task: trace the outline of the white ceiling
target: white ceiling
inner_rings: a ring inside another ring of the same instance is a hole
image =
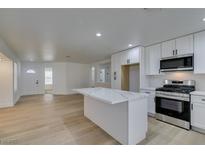
[[[0,35],[14,51],[15,51],[22,61],[67,61],[85,63],[89,63],[108,58],[113,53],[128,48],[128,44],[139,45],[146,45],[165,40],[204,29],[205,29],[205,22],[202,22],[202,18],[205,17],[205,9],[0,9]],[[97,37],[94,35],[98,32],[102,33],[102,37]],[[66,56],[70,56],[70,58],[66,58]]]
[[[2,62],[9,61],[10,61],[10,59],[0,52],[0,62],[1,62],[4,61]]]

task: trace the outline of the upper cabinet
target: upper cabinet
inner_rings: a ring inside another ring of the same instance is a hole
[[[115,89],[121,89],[121,68],[120,59],[121,57],[120,56],[122,55],[118,54],[114,54],[113,56],[112,54],[111,61],[111,87]]]
[[[129,60],[129,53],[126,51],[121,52],[117,53],[120,55],[120,58],[118,62],[122,65],[126,65],[127,63],[128,58]]]
[[[131,64],[139,63],[140,60],[139,56],[140,50],[137,46],[136,48],[133,48],[128,51],[128,61],[126,62],[129,62]]]
[[[164,42],[162,44],[162,58],[164,58],[174,56],[175,52],[175,40],[172,40]]]
[[[205,63],[204,59],[205,55],[205,31],[204,31],[202,32],[201,32],[194,34],[194,73],[199,74],[204,74],[205,72]]]
[[[178,55],[193,54],[194,50],[193,49],[193,40],[194,42],[193,37],[193,35],[189,35],[187,36],[178,38],[177,40],[176,38],[176,54]]]
[[[184,55],[189,54],[193,54],[194,50],[193,49],[193,35],[191,35],[193,34],[182,37],[172,40],[168,41],[162,43],[162,58],[166,58],[168,57]]]
[[[140,59],[139,56],[140,58],[139,52],[140,54],[140,50],[139,47],[135,47],[137,48],[134,48],[124,51],[118,54],[121,54],[121,64],[123,65],[127,65],[132,64],[139,63]]]
[[[121,89],[121,77],[122,79],[121,69],[122,65],[128,65],[135,64],[140,62],[140,55],[141,47],[137,47],[121,52],[117,53],[112,55],[111,60],[111,84],[112,88],[117,89]]]
[[[155,45],[149,46],[145,48],[145,71],[146,75],[159,75],[160,73],[160,66],[161,50],[161,44],[157,44]]]

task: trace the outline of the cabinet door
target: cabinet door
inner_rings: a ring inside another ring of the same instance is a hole
[[[127,63],[127,59],[129,58],[128,51],[124,51],[119,53],[120,55],[120,59],[119,63],[121,63],[121,65],[126,65]]]
[[[193,41],[194,41],[193,39],[193,35],[190,35],[176,39],[176,51],[177,55],[193,54]]]
[[[162,45],[162,58],[170,57],[175,55],[175,40],[171,40],[169,41],[163,42]]]
[[[120,62],[121,58],[121,53],[116,53],[118,54],[114,54],[112,57],[111,62],[113,64],[112,67],[113,67],[112,74],[112,88],[117,89],[121,89],[121,60]]]
[[[152,46],[146,47],[145,51],[146,53],[146,74],[149,75],[159,75],[160,71],[159,73],[160,66],[161,50],[161,44],[157,44]]]
[[[202,129],[205,129],[205,117],[204,119],[205,115],[205,104],[201,103],[195,103],[194,101],[193,105],[193,109],[191,111],[191,125]]]
[[[114,89],[116,86],[116,70],[117,72],[116,67],[116,56],[117,58],[116,54],[115,54],[111,56],[111,87]]]
[[[139,57],[140,59],[139,54],[139,47],[135,47],[137,48],[130,49],[128,52],[128,59],[130,59],[130,64],[134,64],[139,63],[140,60]]]
[[[144,93],[145,93],[149,95],[148,98],[148,103],[147,108],[148,106],[148,113],[155,114],[156,113],[155,110],[155,99],[154,101],[155,97],[155,91],[147,90],[142,90],[139,92]]]
[[[205,72],[205,61],[204,56],[205,58],[205,31],[197,33],[194,36],[194,73],[199,74],[204,74]]]
[[[157,113],[155,111],[155,94],[152,92],[151,92],[148,99],[148,111],[149,113],[153,114]]]
[[[150,75],[150,59],[149,61],[150,57],[150,53],[149,55],[151,48],[149,47],[145,47],[144,54],[144,63],[145,75]]]

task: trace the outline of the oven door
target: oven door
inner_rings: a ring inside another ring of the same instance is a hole
[[[156,103],[156,113],[161,113],[159,114],[165,115],[179,119],[189,122],[190,122],[190,102],[179,100],[172,99],[160,97],[156,97],[155,99]]]

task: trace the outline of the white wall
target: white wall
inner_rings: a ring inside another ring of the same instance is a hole
[[[84,88],[89,87],[90,68],[90,65],[86,64],[71,63],[67,63],[67,92],[68,94],[73,93],[72,90],[72,89],[77,88]]]
[[[77,88],[81,88],[88,87],[89,85],[89,77],[90,65],[86,64],[82,64],[66,62],[52,63],[37,63],[26,62],[22,63],[22,95],[43,94],[45,90],[44,86],[44,71],[45,67],[52,67],[53,69],[53,94],[60,94],[58,95],[73,94],[72,89]],[[25,71],[29,69],[34,69],[36,72],[36,74],[27,74]],[[39,82],[38,87],[35,83],[36,80],[40,81]]]
[[[13,100],[13,65],[12,61],[8,61],[6,62],[0,62],[0,107],[5,107],[12,106],[14,105]]]
[[[192,73],[194,72],[171,72],[169,73],[165,73],[165,75],[153,76],[149,76],[148,79],[149,83],[149,87],[159,87],[163,85],[163,81],[166,79],[177,80],[195,80],[196,82],[196,90],[205,90],[205,74],[198,75]]]
[[[21,93],[20,89],[21,81],[21,63],[19,59],[16,55],[8,46],[2,38],[0,38],[0,52],[4,54],[6,56],[12,61],[13,61],[14,64],[14,61],[17,65],[18,75],[17,73],[18,79],[17,78],[18,82],[18,87],[16,91],[15,92],[13,88],[13,104],[15,104],[18,100],[20,97]],[[12,71],[12,75],[13,77],[13,73]]]

